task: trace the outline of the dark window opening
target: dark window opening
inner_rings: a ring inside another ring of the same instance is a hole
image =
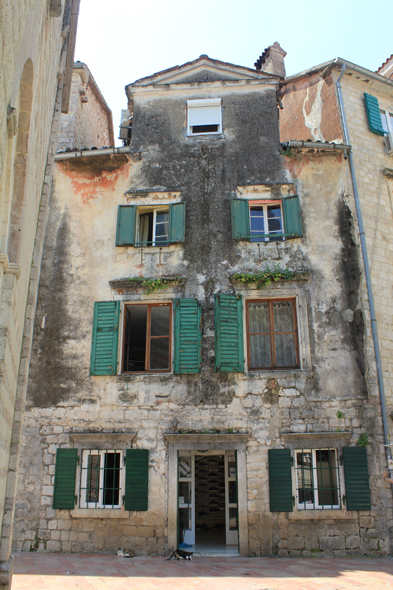
[[[192,132],[193,134],[202,133],[209,133],[218,132],[220,127],[216,124],[213,125],[197,125],[192,126]]]
[[[105,456],[104,479],[104,505],[119,505],[120,475],[120,453],[106,453]]]

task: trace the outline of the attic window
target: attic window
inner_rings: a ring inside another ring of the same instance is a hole
[[[195,135],[218,134],[222,133],[221,116],[221,99],[219,98],[211,99],[189,100],[187,102],[187,136]]]

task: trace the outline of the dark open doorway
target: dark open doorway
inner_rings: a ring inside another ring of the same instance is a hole
[[[200,546],[213,545],[225,545],[225,470],[224,455],[211,455],[196,458],[195,465],[195,537],[196,545]]]

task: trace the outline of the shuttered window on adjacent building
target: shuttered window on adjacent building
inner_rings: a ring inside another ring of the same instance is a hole
[[[75,489],[77,458],[77,449],[62,448],[58,448],[56,454],[55,479],[53,501],[53,509],[60,509],[73,510],[75,503]]]
[[[125,499],[124,506],[127,511],[148,511],[148,481],[149,459],[149,451],[146,449],[127,449],[125,462],[126,464],[126,476]]]
[[[202,330],[201,323],[201,305],[196,299],[176,299],[174,307],[175,311],[175,338],[174,345],[175,349],[174,366],[174,372],[179,374],[190,373],[198,373],[201,369],[201,334]]]
[[[119,205],[118,210],[116,241],[116,246],[131,246],[138,247],[165,246],[169,244],[184,242],[185,236],[185,203],[181,202],[158,207],[151,206]]]
[[[365,106],[369,125],[369,127],[372,132],[383,136],[384,133],[379,106],[378,99],[370,94],[364,93]]]
[[[371,503],[369,479],[367,459],[367,452],[365,447],[343,447],[343,454],[344,473],[346,493],[346,503],[348,511],[355,510],[362,510],[366,511],[371,509]]]
[[[302,236],[302,229],[300,213],[300,204],[298,195],[292,195],[275,201],[263,200],[239,199],[235,198],[231,199],[232,238],[236,240],[245,240],[262,242],[267,241],[297,238]]]
[[[95,302],[94,307],[91,358],[91,365],[90,369],[91,375],[113,375],[117,374],[117,362],[118,340],[120,301],[109,301],[107,302]]]
[[[215,294],[215,370],[219,372],[244,372],[243,326],[242,300],[240,295],[235,295]]]
[[[290,449],[268,449],[269,484],[270,512],[293,512],[292,482],[291,474],[292,468],[291,453]]]

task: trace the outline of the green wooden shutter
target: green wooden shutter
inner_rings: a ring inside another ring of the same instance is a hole
[[[118,210],[117,226],[116,239],[116,246],[121,246],[130,245],[135,246],[136,213],[136,206],[127,206],[119,205]]]
[[[178,374],[187,373],[199,373],[201,369],[201,305],[196,299],[175,299],[175,332],[174,345],[175,349],[174,366],[174,372]]]
[[[284,221],[284,230],[285,234],[292,234],[293,237],[302,237],[302,230],[300,214],[300,208],[299,197],[296,195],[282,198],[282,202]]]
[[[185,203],[181,202],[181,203],[170,204],[169,209],[169,242],[173,243],[184,242],[185,238]]]
[[[221,372],[244,372],[243,327],[242,300],[240,295],[227,295],[219,294],[215,296],[215,370]]]
[[[291,454],[289,449],[268,449],[268,456],[269,478],[269,486],[270,512],[293,512],[291,468]]]
[[[380,135],[384,135],[384,133],[379,107],[378,99],[375,97],[366,93],[364,93],[365,104],[368,121],[370,130],[375,133]]]
[[[58,448],[56,455],[55,477],[53,501],[53,509],[60,509],[73,510],[75,503],[75,488],[77,457],[77,449],[62,448]]]
[[[245,238],[242,236],[249,236],[251,232],[250,231],[250,220],[249,201],[245,199],[241,199],[231,198],[231,212],[232,234],[233,239],[239,240],[242,239],[248,239],[250,238]]]
[[[90,369],[91,375],[112,375],[117,374],[117,361],[118,339],[119,319],[120,305],[120,301],[111,301],[107,302],[95,302],[94,307],[91,358],[91,364]]]
[[[149,459],[149,450],[143,449],[126,449],[126,475],[125,498],[125,510],[130,511],[148,511],[148,481]]]
[[[357,510],[371,510],[371,504],[369,478],[367,460],[367,452],[365,447],[344,447],[343,450],[344,475],[345,479],[346,497],[347,511]]]

